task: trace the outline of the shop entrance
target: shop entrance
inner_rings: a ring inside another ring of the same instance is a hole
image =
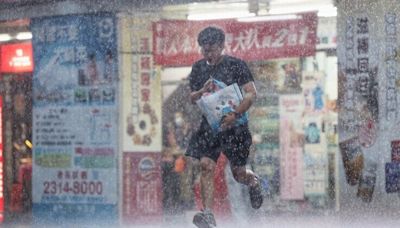
[[[5,75],[1,81],[3,102],[3,138],[4,156],[3,154],[4,193],[5,199],[4,204],[6,220],[12,219],[17,217],[21,218],[21,214],[29,217],[32,209],[32,150],[32,99],[31,95],[32,91],[32,78],[28,75],[24,76],[16,75]]]
[[[32,45],[30,41],[32,36],[29,30],[30,19],[20,19],[20,20],[0,22],[0,29],[1,36],[0,43],[0,74],[1,134],[1,138],[0,149],[2,153],[0,160],[1,173],[0,184],[0,209],[1,219],[7,223],[15,221],[22,222],[30,222],[32,209],[32,110],[32,82],[33,64]]]

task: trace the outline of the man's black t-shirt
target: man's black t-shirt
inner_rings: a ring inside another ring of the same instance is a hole
[[[254,80],[252,75],[246,63],[243,61],[234,57],[228,56],[225,55],[220,63],[214,65],[210,65],[203,59],[193,64],[191,72],[189,76],[189,81],[190,87],[192,91],[197,91],[201,89],[208,79],[213,78],[220,81],[225,83],[228,86],[232,84],[237,83],[240,87],[249,82]],[[207,121],[205,117],[203,116],[199,131],[211,131],[211,128]]]

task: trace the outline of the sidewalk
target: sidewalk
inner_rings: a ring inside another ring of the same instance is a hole
[[[262,216],[255,214],[253,218],[257,218],[252,221],[244,221],[238,222],[238,218],[222,222],[217,220],[218,228],[247,228],[251,227],[262,228],[322,228],[345,228],[349,227],[354,228],[374,228],[399,227],[400,217],[397,212],[390,213],[382,211],[378,213],[353,213],[341,212],[324,215],[302,215],[302,216],[283,214]],[[45,226],[32,224],[27,216],[23,216],[19,219],[17,219],[12,223],[5,223],[1,224],[1,227],[19,228],[36,227],[44,227],[48,228],[57,227],[66,227],[87,228],[89,227],[110,228],[110,226],[104,226],[89,222],[86,224],[71,224],[63,223],[63,226],[49,224]],[[191,222],[190,217],[185,216],[183,217],[175,217],[177,221],[172,222],[170,221],[160,225],[139,225],[119,226],[123,228],[128,228],[132,227],[137,228],[196,228]]]

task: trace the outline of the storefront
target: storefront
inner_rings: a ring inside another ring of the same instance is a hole
[[[32,126],[32,76],[34,64],[33,62],[32,45],[30,41],[22,42],[17,42],[12,42],[4,43],[0,44],[1,62],[0,66],[1,84],[1,134],[1,185],[1,214],[9,217],[25,215],[30,213],[32,209]]]
[[[264,211],[273,213],[281,211],[306,212],[315,209],[337,209],[337,143],[335,99],[335,75],[336,67],[335,46],[319,46],[317,39],[326,44],[326,39],[318,36],[321,21],[315,12],[289,15],[289,18],[270,21],[247,22],[228,19],[203,22],[197,21],[161,19],[155,16],[156,12],[104,13],[71,12],[72,6],[61,16],[38,17],[40,12],[30,21],[34,54],[30,61],[35,64],[35,71],[2,73],[3,95],[3,137],[4,157],[11,166],[5,165],[4,172],[13,179],[5,177],[5,191],[14,192],[12,188],[18,188],[18,158],[33,159],[33,215],[36,220],[90,222],[93,218],[110,223],[136,224],[165,222],[165,201],[166,189],[163,189],[164,165],[172,161],[175,178],[183,181],[182,173],[189,175],[181,162],[186,140],[200,116],[198,110],[186,100],[188,91],[186,79],[192,63],[201,57],[196,40],[198,31],[211,23],[224,29],[227,34],[225,53],[244,59],[252,70],[260,96],[249,113],[254,146],[249,165],[262,177],[266,200]],[[217,216],[229,220],[240,210],[248,210],[237,203],[246,204],[247,195],[233,195],[232,188],[232,178],[226,170],[227,161],[221,158],[217,172]],[[181,188],[179,203],[172,206],[178,214],[199,207],[199,188],[193,185],[195,192]],[[183,145],[175,152],[168,152],[169,129],[183,135],[183,140],[175,143]],[[14,135],[21,135],[27,152],[20,156],[14,151]],[[14,130],[14,118],[22,113],[27,113],[22,120],[31,124]],[[192,126],[181,125],[182,118]],[[176,126],[186,126],[181,132]],[[32,152],[28,142],[34,142]],[[335,42],[328,32],[327,39]],[[16,198],[11,193],[10,200]],[[18,80],[24,81],[20,86]]]
[[[338,200],[338,191],[339,187],[338,176],[337,118],[336,101],[337,97],[336,62],[336,18],[317,18],[315,13],[287,15],[287,19],[244,22],[236,19],[201,21],[171,20],[160,20],[154,24],[154,62],[163,66],[162,76],[164,106],[163,127],[174,123],[177,113],[183,113],[187,123],[193,124],[198,116],[198,107],[188,104],[188,83],[186,79],[190,72],[192,63],[201,58],[196,40],[198,32],[206,26],[213,25],[223,28],[227,34],[225,53],[244,59],[248,64],[255,78],[259,96],[249,113],[254,145],[249,166],[262,177],[266,200],[264,209],[269,213],[287,212],[302,213],[318,210],[322,211],[339,209]],[[232,179],[228,171],[222,173],[227,193],[228,209],[224,208],[225,212],[230,218],[240,210],[249,212],[249,208],[245,206],[247,195],[238,194],[236,189],[242,186],[232,184]],[[167,127],[162,128],[167,131]]]

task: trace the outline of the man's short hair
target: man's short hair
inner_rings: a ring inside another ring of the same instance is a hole
[[[197,40],[199,45],[202,46],[204,45],[223,44],[225,40],[225,35],[224,31],[220,29],[215,27],[209,26],[201,31],[198,35],[198,39]]]

